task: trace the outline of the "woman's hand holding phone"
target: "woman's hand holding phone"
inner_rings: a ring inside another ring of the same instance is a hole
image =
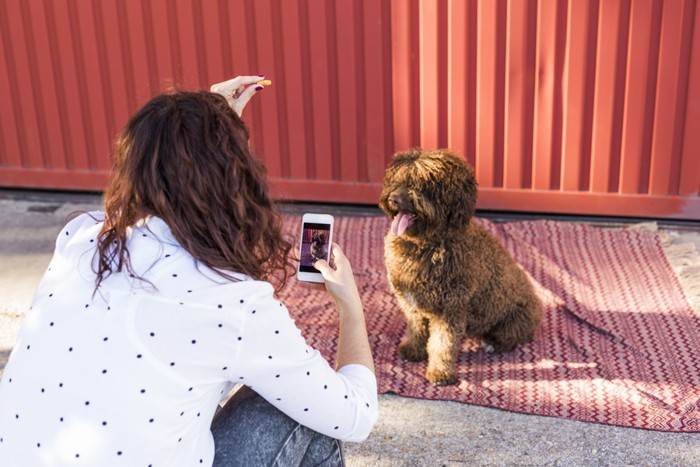
[[[325,283],[326,289],[334,299],[338,307],[342,309],[347,308],[351,308],[362,307],[359,294],[354,277],[350,262],[342,250],[336,243],[332,243],[332,249],[331,253],[334,259],[335,269],[330,266],[327,261],[322,259],[315,262],[314,267],[322,274]]]

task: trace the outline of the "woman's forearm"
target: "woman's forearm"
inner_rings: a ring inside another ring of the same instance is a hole
[[[362,304],[349,260],[337,243],[332,243],[333,255],[335,262],[335,270],[324,260],[320,260],[313,264],[320,271],[324,278],[326,288],[333,297],[339,312],[340,325],[337,362],[338,369],[351,364],[362,364],[374,373],[374,365],[367,333]]]
[[[359,298],[353,303],[342,303],[336,302],[339,309],[339,314],[340,324],[338,350],[336,365],[338,369],[351,364],[358,364],[363,365],[375,372],[374,364],[368,337],[362,305]]]

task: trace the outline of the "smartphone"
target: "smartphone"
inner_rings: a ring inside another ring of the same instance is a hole
[[[332,215],[325,214],[305,213],[302,218],[302,222],[300,242],[300,259],[297,273],[300,281],[323,283],[324,280],[320,272],[314,268],[313,264],[319,259],[323,259],[330,263],[330,253],[332,241],[334,219]]]

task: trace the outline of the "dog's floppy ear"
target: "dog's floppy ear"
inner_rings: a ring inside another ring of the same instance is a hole
[[[447,223],[454,227],[466,226],[474,215],[477,197],[478,186],[474,171],[464,158],[457,154],[448,150],[441,150],[433,151],[442,157],[446,168],[451,167],[446,177],[444,189],[451,193],[444,198],[446,205],[448,215]]]
[[[465,225],[474,216],[476,207],[478,189],[478,185],[473,168],[464,160],[464,166],[466,170],[466,174],[463,181],[464,199],[465,202],[462,210],[458,210],[463,214],[463,217],[459,216],[453,222],[463,222]]]

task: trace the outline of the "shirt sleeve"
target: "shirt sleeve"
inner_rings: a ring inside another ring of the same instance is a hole
[[[74,239],[76,234],[82,231],[87,226],[96,224],[102,221],[104,217],[104,213],[99,211],[92,211],[83,213],[77,216],[66,223],[58,235],[56,241],[55,248],[55,252],[62,252]]]
[[[54,283],[56,277],[61,277],[70,273],[74,268],[79,267],[80,259],[89,251],[94,248],[95,243],[90,241],[90,228],[100,223],[104,217],[104,213],[96,211],[81,214],[67,222],[60,231],[56,238],[54,251],[46,272],[40,281],[35,292],[35,297],[48,293],[46,289],[48,283]],[[83,277],[91,277],[90,265],[88,260],[88,273]]]
[[[378,416],[377,385],[375,375],[367,367],[357,364],[347,365],[336,372],[319,352],[308,345],[283,304],[273,298],[271,288],[249,300],[245,313],[236,368],[239,374],[231,376],[234,381],[247,385],[283,412],[298,422],[316,431],[335,438],[347,441],[362,441],[368,436]]]

